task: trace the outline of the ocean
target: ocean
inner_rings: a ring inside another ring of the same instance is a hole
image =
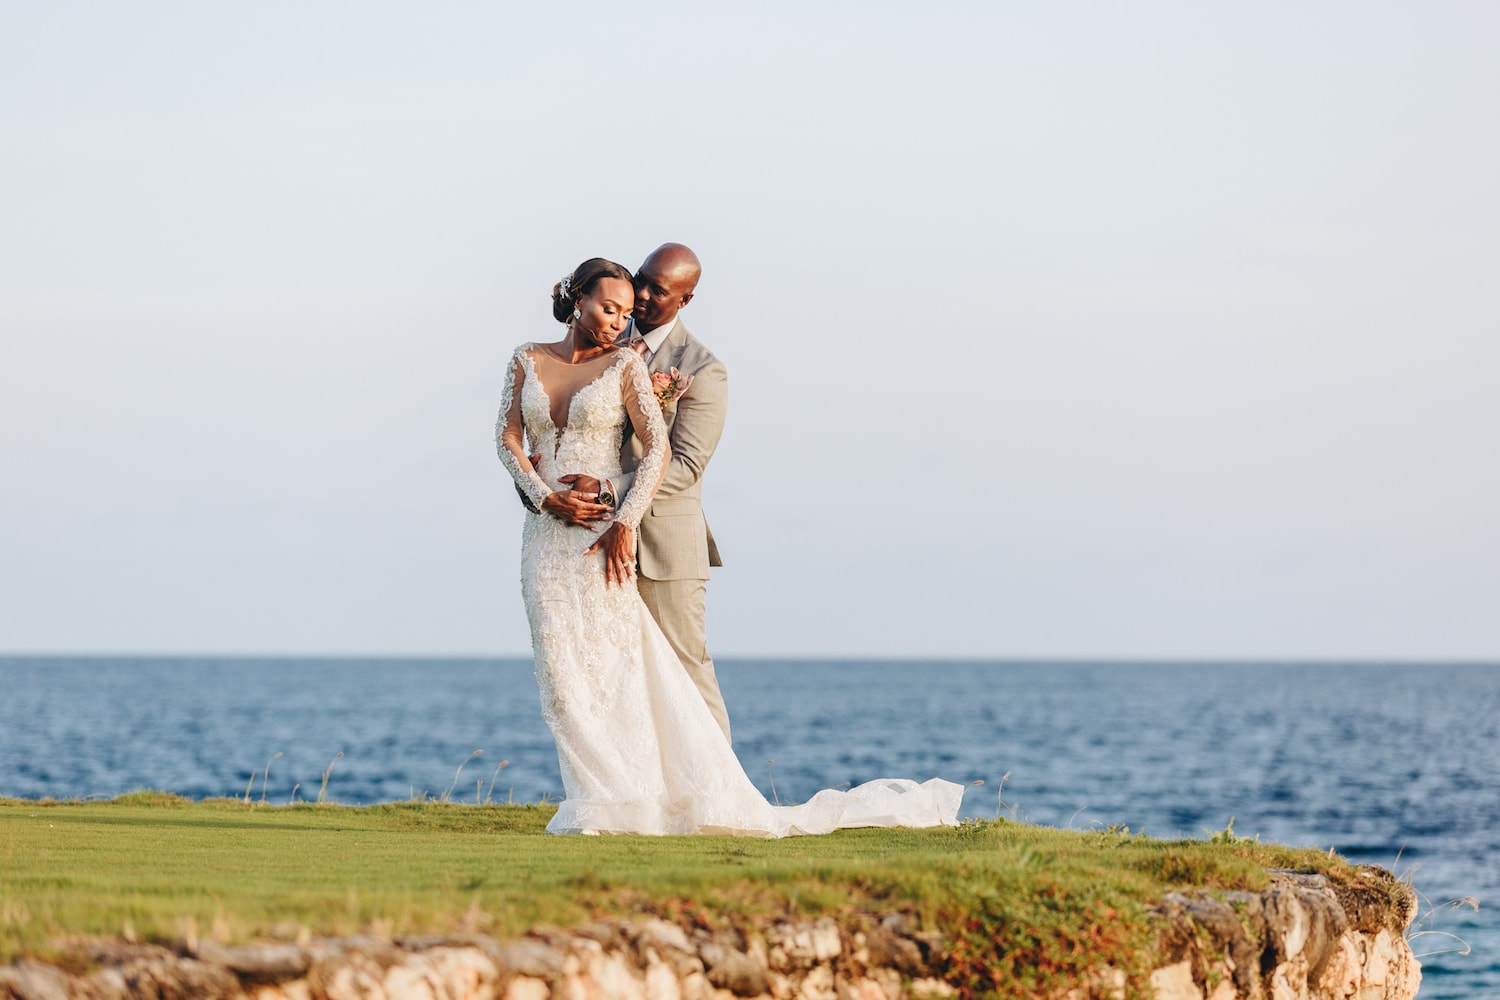
[[[963,816],[1004,815],[1039,824],[1080,829],[1121,824],[1156,837],[1203,837],[1232,823],[1237,835],[1335,850],[1357,862],[1381,864],[1411,881],[1425,899],[1413,946],[1424,966],[1423,998],[1500,998],[1500,665],[726,660],[718,664],[739,758],[765,793],[790,803],[820,790],[883,776],[942,777],[968,784]],[[476,659],[0,657],[0,797],[104,798],[147,787],[198,797],[245,795],[269,801],[315,800],[329,764],[327,795],[337,803],[364,804],[426,796],[528,802],[561,797],[554,747],[540,717],[530,661]]]

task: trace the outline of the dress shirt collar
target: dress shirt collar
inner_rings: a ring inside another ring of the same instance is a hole
[[[675,316],[672,321],[643,334],[632,318],[632,337],[640,336],[645,340],[649,353],[648,357],[654,357],[668,338],[678,325],[678,320]]]

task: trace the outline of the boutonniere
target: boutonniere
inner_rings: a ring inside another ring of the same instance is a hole
[[[674,366],[668,373],[659,371],[651,373],[652,388],[660,405],[664,408],[686,395],[694,379],[693,375],[679,372]]]

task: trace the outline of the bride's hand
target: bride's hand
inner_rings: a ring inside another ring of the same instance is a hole
[[[570,489],[557,491],[543,499],[542,507],[544,511],[568,523],[597,530],[596,522],[605,520],[613,514],[613,505],[600,500],[600,483],[596,478],[579,474],[570,474],[560,477],[559,482]]]
[[[597,493],[586,493],[575,490],[559,490],[549,494],[542,500],[541,507],[543,511],[570,524],[593,528],[596,523],[613,515],[613,508],[597,502]]]
[[[616,521],[604,532],[596,542],[585,551],[583,555],[590,555],[602,549],[605,555],[605,566],[606,584],[616,584],[622,587],[633,577],[635,569],[636,549],[633,529]]]

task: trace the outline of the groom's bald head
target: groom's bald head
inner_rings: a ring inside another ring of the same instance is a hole
[[[682,244],[669,242],[663,244],[650,254],[641,267],[640,271],[656,271],[677,276],[689,281],[695,286],[698,279],[701,275],[701,266],[697,255],[688,247]]]
[[[637,270],[635,280],[636,300],[633,315],[638,327],[649,330],[671,323],[680,309],[690,302],[701,274],[701,266],[696,254],[687,246],[677,243],[665,243],[650,254]]]

